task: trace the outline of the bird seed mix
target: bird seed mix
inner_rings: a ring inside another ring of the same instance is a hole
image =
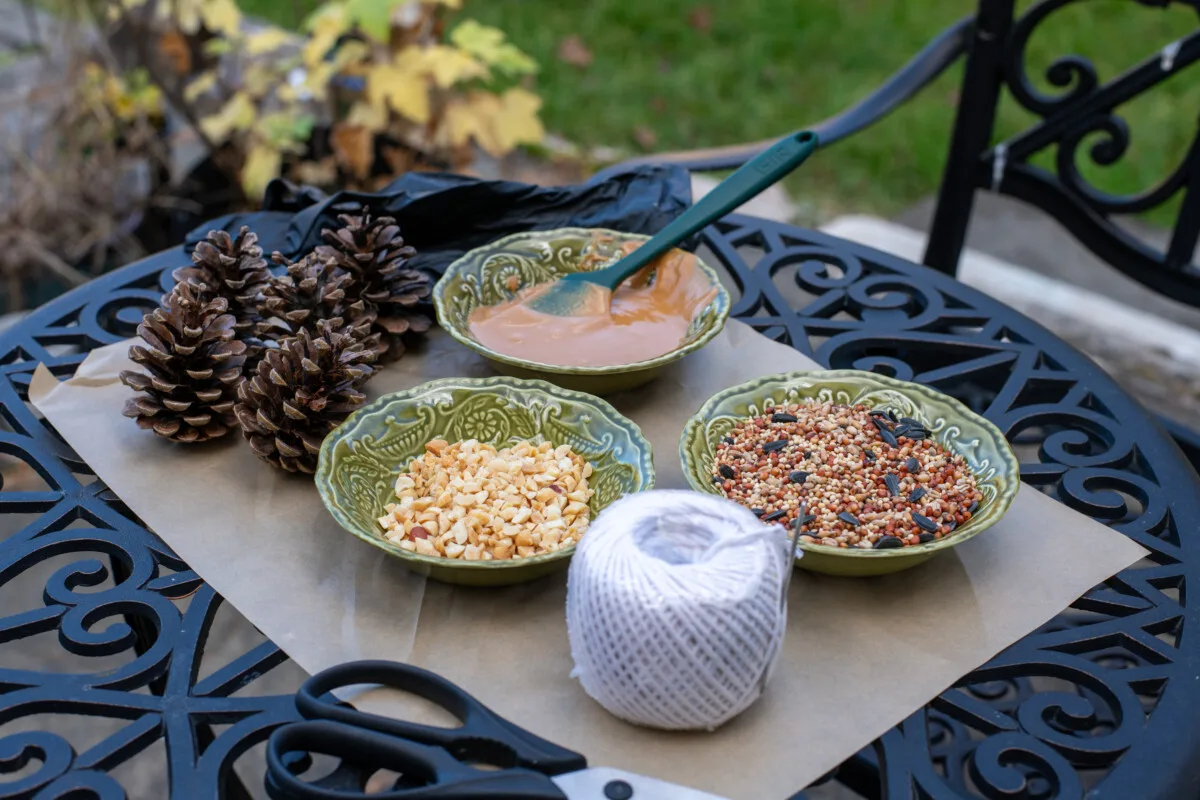
[[[860,405],[812,403],[765,409],[764,414],[740,422],[717,446],[712,479],[726,496],[750,509],[763,520],[790,526],[800,524],[800,541],[842,548],[879,549],[912,546],[942,539],[971,518],[983,496],[965,460],[936,443],[919,421]]]

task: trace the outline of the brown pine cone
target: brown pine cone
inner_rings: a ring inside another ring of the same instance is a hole
[[[315,250],[317,257],[329,260],[354,278],[354,283],[346,288],[349,299],[364,301],[367,309],[376,311],[375,330],[383,334],[385,341],[390,340],[389,356],[396,357],[403,353],[400,335],[424,333],[433,325],[428,300],[432,291],[432,280],[422,272],[408,268],[408,261],[417,251],[405,244],[394,217],[372,217],[364,206],[360,215],[343,215],[338,218],[344,226],[336,230],[324,229],[321,236],[326,243]]]
[[[373,373],[376,354],[355,337],[335,328],[335,321],[317,322],[317,331],[314,335],[302,327],[297,336],[281,339],[278,348],[265,350],[254,374],[241,383],[235,411],[245,437],[256,455],[275,466],[291,472],[314,473],[320,448],[325,437],[353,411],[366,401],[359,388]]]
[[[193,281],[202,283],[228,302],[230,312],[235,318],[236,337],[248,345],[248,358],[253,359],[262,346],[256,335],[259,318],[258,312],[259,298],[271,277],[262,249],[257,243],[257,236],[244,225],[235,239],[222,230],[211,230],[204,240],[197,244],[192,254],[193,266],[175,270],[173,276],[178,282]]]
[[[137,330],[144,344],[130,347],[130,358],[144,368],[145,373],[126,369],[120,375],[121,382],[142,394],[128,400],[123,413],[136,420],[138,425],[177,442],[192,443],[220,437],[237,424],[233,409],[247,345],[235,339],[234,317],[227,313],[228,303],[224,298],[208,295],[205,286],[183,282],[163,299],[164,306],[146,315]]]
[[[271,260],[285,267],[285,274],[271,278],[262,292],[258,311],[261,318],[257,328],[258,335],[264,340],[275,341],[298,334],[301,329],[307,329],[311,335],[317,333],[317,324],[322,321],[340,318],[353,327],[360,338],[368,336],[376,315],[366,309],[364,301],[349,301],[346,296],[346,287],[355,280],[350,274],[337,268],[332,261],[324,261],[311,254],[293,263],[276,251]]]

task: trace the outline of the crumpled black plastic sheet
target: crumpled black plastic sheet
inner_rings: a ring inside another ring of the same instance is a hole
[[[446,173],[408,173],[377,193],[339,192],[329,197],[319,190],[275,180],[267,188],[262,211],[219,217],[189,232],[185,243],[188,249],[215,227],[235,233],[243,224],[252,227],[267,254],[276,250],[293,259],[319,245],[322,228],[338,227],[337,216],[366,204],[374,214],[396,217],[406,242],[419,251],[411,265],[440,275],[450,263],[468,250],[513,233],[567,227],[609,228],[626,232],[655,234],[691,204],[690,177],[686,170],[675,166],[641,166],[608,177],[573,186],[545,187],[510,181],[492,181]]]

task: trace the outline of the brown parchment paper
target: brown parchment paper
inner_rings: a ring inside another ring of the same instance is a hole
[[[406,660],[441,673],[511,720],[557,743],[584,752],[593,765],[614,766],[737,798],[783,798],[804,787],[926,703],[962,676],[1055,615],[1085,591],[1145,555],[1140,545],[1024,486],[1006,518],[986,533],[911,571],[875,579],[836,579],[797,571],[791,585],[789,624],[780,666],[765,694],[750,710],[714,733],[666,733],[637,728],[609,716],[568,676],[572,666],[565,626],[565,575],[507,589],[465,589],[429,582],[408,572],[395,559],[342,531],[326,513],[309,479],[283,474],[257,461],[239,440],[191,448],[166,444],[119,415],[129,391],[117,381],[118,371],[129,367],[126,342],[90,353],[74,378],[60,384],[41,366],[31,384],[30,399],[109,487],[225,598],[310,673],[360,657]],[[806,357],[732,320],[720,337],[641,391],[609,399],[639,424],[654,446],[658,488],[684,488],[676,445],[685,420],[717,390],[763,374],[818,367]],[[423,350],[389,366],[367,386],[373,397],[440,377],[490,374],[485,362],[437,331]]]

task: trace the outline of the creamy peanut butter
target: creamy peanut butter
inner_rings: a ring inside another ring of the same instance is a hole
[[[481,344],[504,355],[555,366],[618,366],[649,360],[675,350],[685,337],[694,315],[717,295],[717,289],[699,268],[694,255],[675,248],[620,285],[612,295],[611,307],[605,309],[603,304],[578,316],[564,317],[542,313],[526,305],[529,299],[546,290],[547,283],[525,289],[515,298],[499,305],[474,308],[468,319],[469,330]],[[625,255],[635,249],[639,243],[629,242],[623,248]],[[600,293],[606,299],[606,290]]]

